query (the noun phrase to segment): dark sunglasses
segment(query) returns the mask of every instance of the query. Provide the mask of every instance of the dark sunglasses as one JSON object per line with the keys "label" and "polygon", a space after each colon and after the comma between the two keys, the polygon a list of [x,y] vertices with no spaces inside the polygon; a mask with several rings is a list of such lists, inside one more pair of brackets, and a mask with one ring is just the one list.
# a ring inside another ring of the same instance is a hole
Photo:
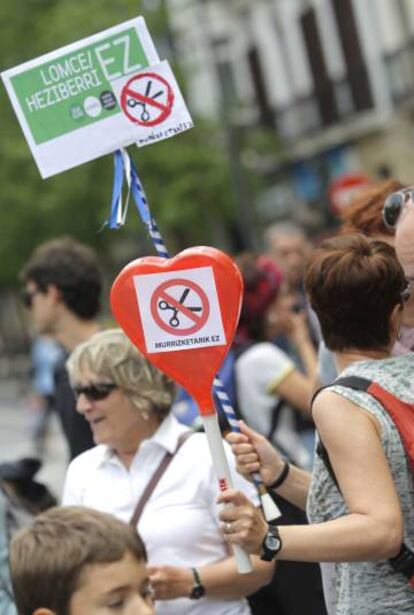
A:
{"label": "dark sunglasses", "polygon": [[106,399],[109,395],[114,389],[118,388],[116,384],[112,383],[96,383],[84,387],[78,386],[74,386],[73,389],[76,398],[83,394],[89,401],[100,401]]}
{"label": "dark sunglasses", "polygon": [[386,199],[382,211],[382,215],[384,223],[388,228],[393,229],[396,227],[399,217],[404,206],[409,200],[414,204],[414,188],[409,188],[390,194]]}
{"label": "dark sunglasses", "polygon": [[27,290],[23,290],[21,294],[21,299],[23,304],[26,308],[31,309],[33,305],[33,300],[36,295],[43,292],[39,289],[31,291]]}

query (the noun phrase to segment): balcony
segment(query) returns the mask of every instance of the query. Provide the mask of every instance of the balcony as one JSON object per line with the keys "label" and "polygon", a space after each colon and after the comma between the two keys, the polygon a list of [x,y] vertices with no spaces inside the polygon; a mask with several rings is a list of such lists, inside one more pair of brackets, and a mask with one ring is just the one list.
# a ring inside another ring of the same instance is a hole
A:
{"label": "balcony", "polygon": [[[330,81],[330,90],[334,96],[328,101],[323,88],[319,87],[318,91],[314,90],[310,95],[298,98],[290,105],[275,112],[279,135],[285,142],[290,143],[305,137],[311,137],[322,130],[341,123],[358,113],[353,104],[350,85],[348,81],[344,79],[336,82]],[[328,106],[323,107],[324,101],[328,102]],[[325,108],[324,116],[322,114]]]}
{"label": "balcony", "polygon": [[383,59],[391,93],[393,103],[397,105],[404,103],[414,98],[414,38],[404,46],[392,53],[384,54]]}
{"label": "balcony", "polygon": [[301,139],[312,137],[326,130],[348,124],[361,117],[365,117],[374,107],[371,95],[370,86],[365,65],[357,65],[344,78],[335,80],[330,79],[319,82],[313,91],[307,96],[299,97],[286,107],[276,111],[276,119],[279,135],[286,144],[292,144]]}

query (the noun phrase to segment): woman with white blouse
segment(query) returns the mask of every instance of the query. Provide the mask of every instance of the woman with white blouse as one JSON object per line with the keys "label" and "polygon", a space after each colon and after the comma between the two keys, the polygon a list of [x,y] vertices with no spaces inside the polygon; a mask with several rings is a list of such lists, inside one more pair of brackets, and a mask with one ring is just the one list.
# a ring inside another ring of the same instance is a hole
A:
{"label": "woman with white blouse", "polygon": [[[169,413],[174,396],[174,384],[143,357],[120,330],[109,330],[97,334],[75,349],[68,362],[68,370],[77,399],[77,410],[89,421],[96,446],[77,457],[68,467],[63,496],[63,505],[84,505],[113,514],[126,522],[130,522],[137,504],[163,457],[169,453],[173,458],[146,503],[137,526],[147,548],[150,576],[157,602],[157,613],[161,615],[180,614],[248,615],[251,611],[245,598],[270,580],[273,566],[253,556],[254,572],[240,576],[233,556],[226,546],[218,518],[219,510],[216,501],[219,491],[205,435],[195,432],[177,449],[181,436],[188,430]],[[237,485],[250,496],[255,496],[251,486],[239,476]],[[230,465],[234,468],[234,462],[227,448]]]}

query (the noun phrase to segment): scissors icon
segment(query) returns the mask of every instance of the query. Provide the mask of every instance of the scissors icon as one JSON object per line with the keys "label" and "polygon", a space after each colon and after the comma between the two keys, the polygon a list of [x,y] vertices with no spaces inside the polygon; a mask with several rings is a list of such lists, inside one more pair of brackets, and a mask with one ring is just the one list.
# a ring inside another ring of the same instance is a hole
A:
{"label": "scissors icon", "polygon": [[[169,321],[169,325],[175,328],[179,326],[180,322],[177,315],[179,310],[171,305],[165,300],[160,300],[157,307],[161,310],[171,310],[173,313]],[[179,300],[179,304],[183,305],[190,291],[190,288],[185,288]],[[200,312],[202,309],[202,307],[188,307],[186,308],[192,312]]]}
{"label": "scissors icon", "polygon": [[[129,107],[134,108],[141,105],[142,109],[140,117],[141,121],[146,122],[150,121],[151,117],[150,113],[148,111],[146,106],[148,103],[134,99],[136,98],[128,98],[127,104]],[[154,100],[163,94],[163,90],[161,90],[151,97],[150,93],[152,85],[152,80],[148,80],[146,87],[145,94],[144,94],[147,99],[149,97]]]}

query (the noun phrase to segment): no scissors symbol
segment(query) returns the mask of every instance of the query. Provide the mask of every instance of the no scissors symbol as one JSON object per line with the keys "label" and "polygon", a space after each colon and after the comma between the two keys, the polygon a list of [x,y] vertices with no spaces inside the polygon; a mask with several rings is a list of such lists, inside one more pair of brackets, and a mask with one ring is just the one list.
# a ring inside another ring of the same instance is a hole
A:
{"label": "no scissors symbol", "polygon": [[162,77],[155,73],[148,72],[137,75],[131,78],[122,89],[121,96],[121,106],[124,112],[131,121],[143,126],[154,126],[163,122],[171,113],[174,101],[174,93],[168,82]]}
{"label": "no scissors symbol", "polygon": [[156,324],[165,331],[176,336],[184,336],[193,334],[200,330],[206,323],[210,312],[209,301],[205,292],[199,285],[192,281],[187,279],[173,279],[163,283],[154,290],[151,300],[151,314]]}

